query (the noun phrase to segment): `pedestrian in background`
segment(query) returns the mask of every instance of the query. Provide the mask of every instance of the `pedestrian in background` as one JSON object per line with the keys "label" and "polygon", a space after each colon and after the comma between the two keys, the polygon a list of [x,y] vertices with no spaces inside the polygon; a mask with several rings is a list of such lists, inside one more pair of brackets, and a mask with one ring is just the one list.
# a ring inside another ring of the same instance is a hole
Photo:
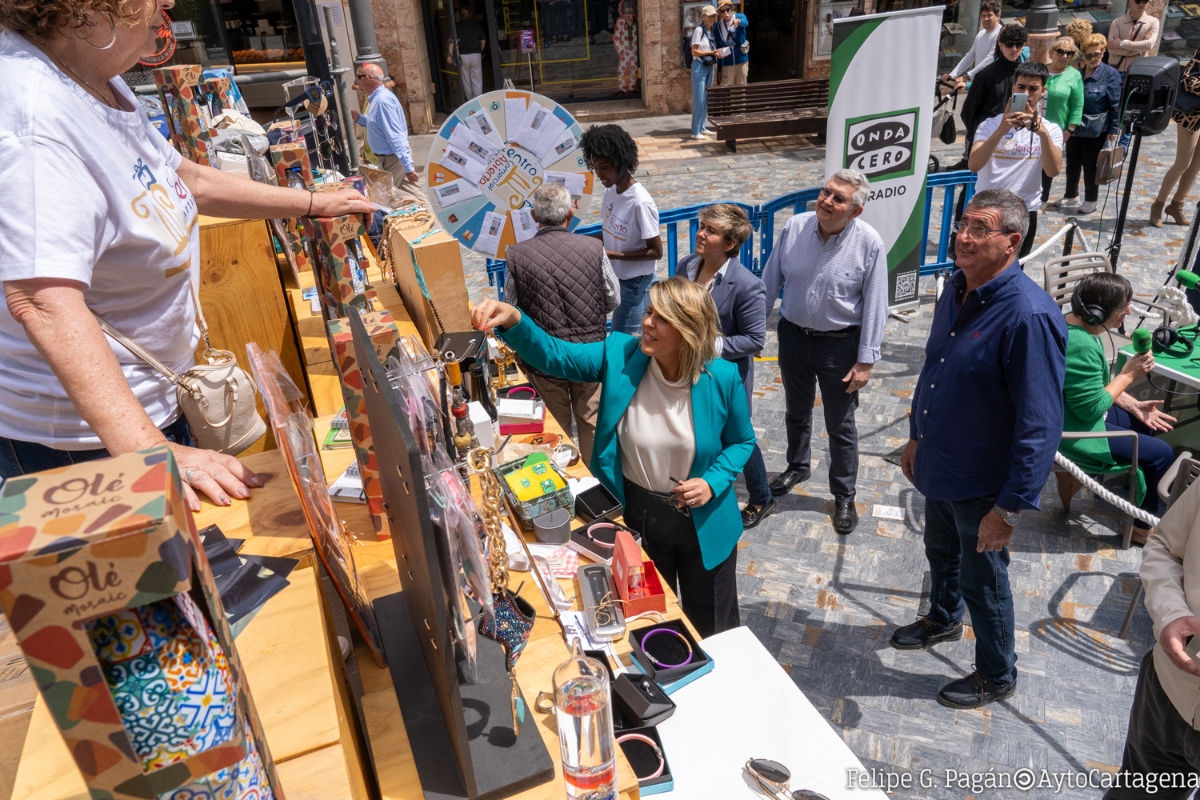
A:
{"label": "pedestrian in background", "polygon": [[909,416],[910,440],[901,459],[902,471],[925,498],[924,543],[931,572],[929,614],[893,632],[891,642],[896,649],[913,650],[963,638],[963,612],[969,609],[975,642],[974,671],[942,687],[937,702],[952,708],[971,709],[1013,696],[1017,688],[1014,607],[1008,572],[1008,547],[1022,510],[1037,510],[1062,432],[1067,330],[1060,307],[1020,269],[1017,259],[1029,220],[1024,199],[1004,188],[975,193],[957,224],[956,268],[935,306],[932,325]]}
{"label": "pedestrian in background", "polygon": [[859,171],[843,168],[822,187],[815,210],[790,217],[763,271],[768,314],[783,287],[779,327],[779,366],[786,394],[787,468],[769,484],[773,496],[786,494],[811,475],[812,416],[819,385],[830,452],[829,487],[834,499],[833,526],[838,535],[852,532],[860,519],[854,504],[858,466],[856,414],[859,391],[869,382],[874,363],[878,361],[887,314],[887,250],[876,230],[859,218],[869,194],[869,180]]}
{"label": "pedestrian in background", "polygon": [[1014,111],[1011,99],[1008,110],[981,123],[967,164],[971,170],[978,173],[977,190],[1006,189],[1016,193],[1027,204],[1028,221],[1022,237],[1020,257],[1028,255],[1034,243],[1042,193],[1042,175],[1056,176],[1062,167],[1062,129],[1037,113],[1049,74],[1046,65],[1034,60],[1020,64],[1016,71],[1011,97],[1019,101],[1018,95],[1025,95],[1024,110]]}
{"label": "pedestrian in background", "polygon": [[959,89],[966,87],[978,72],[990,64],[995,58],[997,40],[1001,29],[1000,20],[1001,7],[998,0],[982,0],[979,14],[980,28],[969,50],[952,70],[941,77],[946,83],[954,82]]}
{"label": "pedestrian in background", "polygon": [[701,23],[695,26],[692,32],[690,42],[691,61],[692,111],[691,134],[692,139],[703,139],[705,134],[712,132],[706,129],[707,111],[707,88],[713,84],[715,67],[718,57],[714,31],[717,15],[716,9],[711,5],[704,5],[701,10]]}
{"label": "pedestrian in background", "polygon": [[[1107,39],[1101,34],[1092,34],[1084,43],[1085,66],[1083,71],[1084,99],[1081,122],[1066,144],[1066,183],[1063,198],[1054,205],[1064,211],[1077,210],[1078,215],[1092,213],[1097,206],[1099,188],[1096,181],[1097,157],[1105,145],[1116,142],[1119,131],[1120,102],[1123,77],[1111,66],[1102,62]],[[1085,198],[1081,205],[1078,199],[1078,183],[1081,170],[1084,178]]]}
{"label": "pedestrian in background", "polygon": [[649,193],[633,176],[638,164],[637,146],[630,135],[617,124],[597,125],[582,134],[580,145],[586,162],[606,188],[602,204],[602,238],[605,249],[620,283],[620,304],[613,314],[611,331],[638,335],[647,307],[649,289],[654,280],[657,263],[663,251],[657,207]]}
{"label": "pedestrian in background", "polygon": [[[619,304],[619,285],[601,241],[569,232],[573,201],[568,189],[561,184],[547,183],[538,188],[532,196],[532,214],[539,226],[537,234],[527,241],[509,246],[506,251],[505,300],[525,312],[548,334],[564,341],[579,343],[598,342],[605,339],[607,316]],[[577,382],[551,376],[522,362],[522,369],[546,404],[547,409],[569,434],[573,418],[581,457],[585,464],[590,464],[599,402],[599,383]]]}
{"label": "pedestrian in background", "polygon": [[1127,13],[1113,20],[1109,29],[1107,44],[1111,65],[1124,75],[1132,64],[1141,58],[1154,52],[1157,45],[1160,24],[1158,19],[1146,12],[1147,0],[1129,0]]}
{"label": "pedestrian in background", "polygon": [[1024,27],[1016,24],[1004,25],[998,35],[996,54],[994,61],[976,74],[962,107],[961,117],[965,127],[968,154],[975,139],[976,130],[984,121],[1002,113],[1009,101],[1016,73],[1028,36]]}
{"label": "pedestrian in background", "polygon": [[[1172,190],[1178,182],[1178,188],[1171,203],[1165,207],[1165,212],[1176,224],[1185,225],[1190,224],[1184,213],[1184,203],[1200,169],[1200,148],[1196,147],[1200,132],[1200,107],[1186,113],[1177,106],[1171,115],[1177,129],[1177,147],[1174,160],[1164,178],[1150,213],[1150,223],[1156,227],[1161,227],[1164,205]],[[1200,96],[1200,50],[1198,50],[1186,67],[1180,81],[1181,91]]]}
{"label": "pedestrian in background", "polygon": [[[1084,97],[1083,79],[1079,71],[1070,66],[1076,55],[1075,42],[1070,36],[1061,36],[1052,45],[1050,51],[1049,75],[1046,88],[1044,117],[1059,126],[1063,131],[1064,146],[1069,140],[1070,136],[1081,122]],[[1041,203],[1047,202],[1054,178],[1043,171]]]}
{"label": "pedestrian in background", "polygon": [[[737,256],[739,250],[754,230],[744,210],[734,204],[715,204],[700,210],[696,240],[696,252],[681,259],[675,271],[699,283],[709,291],[716,306],[722,335],[716,339],[716,356],[737,364],[745,388],[748,408],[752,407],[752,395],[754,383],[754,356],[762,350],[766,337],[766,291],[763,282],[743,265]],[[748,504],[741,511],[744,528],[753,528],[773,510],[775,504],[770,488],[761,449],[755,441],[754,449],[743,471],[749,496]]]}
{"label": "pedestrian in background", "polygon": [[447,59],[449,65],[458,67],[460,88],[463,103],[482,94],[482,55],[486,48],[486,35],[481,25],[472,18],[469,8],[464,7],[459,10],[456,25],[457,40],[451,42]]}
{"label": "pedestrian in background", "polygon": [[[747,84],[749,43],[747,39],[748,20],[744,14],[735,12],[732,0],[721,0],[718,6],[718,19],[715,38],[718,48],[729,48],[730,52],[720,60],[720,85]],[[987,0],[992,3],[997,0]]]}
{"label": "pedestrian in background", "polygon": [[637,27],[635,19],[636,5],[635,0],[621,0],[618,8],[619,14],[614,23],[612,35],[612,42],[617,55],[618,89],[614,94],[621,95],[634,94],[638,89],[639,68]]}
{"label": "pedestrian in background", "polygon": [[380,167],[392,175],[394,187],[426,210],[430,209],[430,203],[421,185],[421,176],[417,173],[408,138],[408,131],[403,108],[394,92],[385,85],[386,77],[381,67],[372,63],[365,63],[356,68],[354,88],[366,95],[368,112],[363,114],[352,108],[351,113],[353,121],[365,128],[367,144],[377,159]]}

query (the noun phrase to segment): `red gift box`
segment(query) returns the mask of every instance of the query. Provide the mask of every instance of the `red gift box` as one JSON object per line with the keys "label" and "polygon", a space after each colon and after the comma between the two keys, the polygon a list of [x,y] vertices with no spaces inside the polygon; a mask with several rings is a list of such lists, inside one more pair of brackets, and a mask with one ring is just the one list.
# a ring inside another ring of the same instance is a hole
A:
{"label": "red gift box", "polygon": [[[611,566],[619,597],[624,601],[622,609],[626,618],[652,611],[666,612],[665,593],[658,573],[653,561],[642,560],[642,551],[629,533],[624,530],[618,530],[616,534],[614,553]],[[644,591],[640,596],[631,598],[630,593],[630,572],[637,567],[641,567],[643,571],[642,587]]]}

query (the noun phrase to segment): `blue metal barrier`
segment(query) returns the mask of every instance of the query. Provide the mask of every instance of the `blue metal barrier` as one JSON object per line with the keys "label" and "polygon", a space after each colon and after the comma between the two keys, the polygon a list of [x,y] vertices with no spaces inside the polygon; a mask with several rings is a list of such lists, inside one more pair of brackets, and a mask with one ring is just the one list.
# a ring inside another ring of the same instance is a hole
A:
{"label": "blue metal barrier", "polygon": [[[968,201],[974,193],[976,174],[964,170],[928,175],[926,183],[926,203],[921,252],[921,276],[931,275],[954,264],[948,257],[951,229],[958,195],[957,187],[962,187]],[[789,209],[792,215],[804,213],[819,195],[820,187],[799,190],[774,199],[760,206],[753,206],[733,201],[726,201],[745,209],[752,225],[752,234],[742,247],[739,257],[743,264],[757,275],[761,275],[773,249],[776,238],[776,214]],[[660,224],[666,228],[665,245],[668,274],[673,276],[679,259],[679,223],[688,222],[688,253],[694,251],[700,210],[711,204],[706,203],[659,211]],[[941,189],[942,205],[939,214],[940,224],[935,262],[928,262],[929,231],[936,189]],[[488,286],[495,286],[502,301],[506,266],[503,260],[487,259]],[[577,226],[574,232],[584,235],[599,236],[602,229],[602,223]],[[756,239],[759,245],[757,255],[755,251]]]}

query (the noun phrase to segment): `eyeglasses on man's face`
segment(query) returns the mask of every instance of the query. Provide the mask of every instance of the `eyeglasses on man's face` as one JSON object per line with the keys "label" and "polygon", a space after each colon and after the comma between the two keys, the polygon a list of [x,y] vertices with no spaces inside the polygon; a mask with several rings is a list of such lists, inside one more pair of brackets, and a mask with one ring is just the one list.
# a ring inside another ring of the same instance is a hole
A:
{"label": "eyeglasses on man's face", "polygon": [[974,223],[956,222],[951,227],[952,231],[960,236],[965,235],[974,240],[989,238],[992,234],[1003,234],[1009,232],[1002,229],[990,229],[979,223]]}
{"label": "eyeglasses on man's face", "polygon": [[828,199],[838,205],[844,205],[850,202],[850,199],[839,193],[827,186],[820,188],[819,196],[824,199]]}

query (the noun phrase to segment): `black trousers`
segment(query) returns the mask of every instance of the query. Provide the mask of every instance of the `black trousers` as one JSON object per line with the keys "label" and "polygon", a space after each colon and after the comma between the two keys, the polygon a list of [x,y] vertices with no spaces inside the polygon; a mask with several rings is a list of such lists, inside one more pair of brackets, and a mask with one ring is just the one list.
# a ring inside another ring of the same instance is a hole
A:
{"label": "black trousers", "polygon": [[703,638],[740,625],[736,579],[736,547],[724,562],[709,571],[704,566],[694,521],[691,516],[676,508],[667,500],[626,479],[624,521],[627,526],[642,534],[643,546],[665,581],[679,596],[684,613]]}
{"label": "black trousers", "polygon": [[[1033,248],[1038,225],[1038,211],[1029,211],[1028,216],[1029,221],[1027,233],[1022,242],[1018,257],[1023,258],[1029,254]],[[1022,272],[1025,268],[1022,264]]]}
{"label": "black trousers", "polygon": [[847,393],[843,379],[857,361],[860,332],[856,329],[846,336],[837,338],[811,336],[782,316],[778,328],[779,346],[779,365],[784,385],[786,406],[785,423],[788,442],[787,459],[789,468],[809,468],[811,464],[812,419],[817,387],[819,386],[830,451],[829,482],[831,492],[837,500],[851,500],[855,497],[858,466],[856,413],[859,393]]}
{"label": "black trousers", "polygon": [[1081,169],[1085,185],[1085,201],[1097,202],[1099,188],[1096,181],[1097,165],[1098,156],[1107,140],[1106,134],[1097,137],[1085,138],[1073,135],[1064,146],[1066,163],[1065,167],[1066,175],[1064,197],[1078,197],[1078,186]]}
{"label": "black trousers", "polygon": [[1119,777],[1123,785],[1107,790],[1103,800],[1185,800],[1193,795],[1195,789],[1156,787],[1153,794],[1144,788],[1126,788],[1138,775],[1150,778],[1183,778],[1186,787],[1188,776],[1200,774],[1200,733],[1183,718],[1165,693],[1157,676],[1152,649],[1144,657],[1140,668]]}

